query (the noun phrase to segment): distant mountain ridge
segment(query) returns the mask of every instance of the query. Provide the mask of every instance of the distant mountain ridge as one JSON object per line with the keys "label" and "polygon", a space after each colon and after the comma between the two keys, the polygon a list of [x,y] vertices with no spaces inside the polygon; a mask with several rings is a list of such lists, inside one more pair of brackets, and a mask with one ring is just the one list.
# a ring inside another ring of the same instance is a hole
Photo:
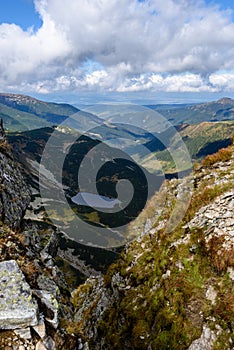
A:
{"label": "distant mountain ridge", "polygon": [[206,121],[214,122],[219,121],[225,121],[234,119],[234,100],[228,97],[224,97],[216,101],[201,103],[197,104],[169,105],[148,105],[148,107],[160,113],[168,119],[173,125],[184,124],[184,123],[191,124],[197,124]]}
{"label": "distant mountain ridge", "polygon": [[[105,142],[109,140],[116,142],[113,146],[123,150],[140,161],[141,165],[146,166],[149,171],[155,172],[157,166],[153,160],[156,156],[163,164],[163,170],[167,173],[174,173],[175,169],[165,145],[159,142],[160,138],[158,132],[154,133],[154,137],[146,130],[159,130],[159,120],[156,113],[152,112],[147,115],[147,108],[140,106],[132,109],[127,106],[107,106],[97,105],[88,112],[78,110],[74,105],[44,102],[28,96],[16,94],[0,94],[0,116],[7,127],[9,135],[13,132],[21,132],[50,127],[63,123],[66,119],[66,126],[74,128],[81,133],[88,130],[89,137]],[[234,130],[234,100],[225,97],[217,101],[186,105],[157,105],[148,107],[160,113],[173,124],[175,128],[169,128],[161,132],[165,140],[169,140],[176,147],[175,130],[179,132],[189,151],[191,158],[196,161],[213,152],[230,144]],[[148,157],[141,153],[142,145],[146,146],[150,151]],[[43,138],[43,130],[36,131],[37,139]],[[127,140],[137,140],[137,144],[128,146]],[[187,170],[189,164],[184,164],[182,171]],[[142,125],[141,130],[137,129],[133,125]],[[13,139],[17,139],[17,135],[13,135]],[[129,120],[131,127],[127,126]]]}
{"label": "distant mountain ridge", "polygon": [[52,117],[66,117],[71,114],[78,112],[80,110],[75,107],[71,105],[63,103],[44,102],[29,96],[17,94],[0,94],[0,103],[12,108],[18,109],[18,110],[36,115],[52,123],[57,122],[57,120]]}
{"label": "distant mountain ridge", "polygon": [[[63,123],[67,118],[75,115],[81,111],[79,109],[69,104],[49,102],[42,101],[29,96],[17,94],[0,93],[0,117],[3,121],[7,131],[23,131],[46,127]],[[86,129],[87,120],[95,125],[102,123],[102,120],[94,115],[83,112],[75,121],[71,118],[70,122],[74,124],[75,127],[81,130]]]}
{"label": "distant mountain ridge", "polygon": [[[80,110],[74,106],[66,103],[45,102],[29,96],[18,94],[4,93],[0,93],[0,118],[2,118],[6,130],[13,131],[23,131],[60,124],[68,117],[80,112]],[[161,114],[174,125],[187,124],[197,124],[203,122],[225,121],[234,119],[234,99],[225,97],[217,101],[194,104],[168,104],[161,105],[157,104],[147,105],[148,108],[156,111]],[[118,105],[116,105],[116,116],[112,117],[100,115],[100,116],[90,113],[83,112],[79,116],[79,122],[77,126],[82,130],[86,128],[87,122],[91,121],[96,125],[101,125],[104,121],[119,122]],[[155,128],[151,119],[150,129],[154,130],[158,130],[158,121],[155,119]]]}
{"label": "distant mountain ridge", "polygon": [[62,122],[70,115],[75,113],[79,111],[78,109],[68,104],[60,104],[48,102],[44,102],[28,96],[17,94],[6,94],[0,93],[0,115],[4,122],[6,128],[12,131],[23,131],[51,125],[52,124],[58,124]]}

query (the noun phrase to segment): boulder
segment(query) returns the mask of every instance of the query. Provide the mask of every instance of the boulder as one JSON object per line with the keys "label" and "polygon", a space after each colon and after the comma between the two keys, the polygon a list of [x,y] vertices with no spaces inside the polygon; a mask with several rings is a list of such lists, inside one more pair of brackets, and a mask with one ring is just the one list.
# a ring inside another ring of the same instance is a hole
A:
{"label": "boulder", "polygon": [[32,296],[32,292],[29,286],[25,280],[25,278],[17,263],[13,260],[9,260],[0,263],[0,329],[9,329],[26,328],[30,326],[34,326],[38,324],[38,307],[37,303],[33,300]]}

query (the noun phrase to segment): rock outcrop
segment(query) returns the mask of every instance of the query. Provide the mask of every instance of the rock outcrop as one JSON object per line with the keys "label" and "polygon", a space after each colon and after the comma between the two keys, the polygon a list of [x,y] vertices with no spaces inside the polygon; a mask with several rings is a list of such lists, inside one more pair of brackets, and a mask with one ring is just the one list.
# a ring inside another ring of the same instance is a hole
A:
{"label": "rock outcrop", "polygon": [[5,135],[1,120],[0,121],[0,220],[4,223],[13,228],[18,228],[23,217],[25,211],[30,201],[30,192],[20,172],[19,168],[16,164],[12,158],[12,154],[9,145],[6,141]]}

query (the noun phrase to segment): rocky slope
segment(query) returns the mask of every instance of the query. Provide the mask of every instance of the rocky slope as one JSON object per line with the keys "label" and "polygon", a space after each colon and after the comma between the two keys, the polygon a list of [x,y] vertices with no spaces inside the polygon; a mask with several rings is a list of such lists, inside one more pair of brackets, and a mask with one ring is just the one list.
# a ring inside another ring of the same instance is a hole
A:
{"label": "rocky slope", "polygon": [[[111,266],[106,276],[90,278],[73,293],[73,303],[76,309],[74,332],[88,342],[90,350],[104,349],[179,350],[234,350],[234,188],[234,145],[206,158],[201,165],[195,167],[194,174],[185,179],[166,182],[159,192],[152,199],[148,206],[130,226],[129,231],[139,231],[139,238],[126,247],[117,263]],[[179,212],[174,214],[174,219],[170,217],[176,200],[181,194],[181,183],[185,181],[193,183],[194,189],[189,207],[182,222],[172,230],[167,230]]]}
{"label": "rocky slope", "polygon": [[1,221],[6,224],[14,228],[18,227],[28,204],[30,200],[30,194],[28,189],[18,168],[13,161],[11,152],[9,144],[6,141],[5,134],[2,126],[2,122],[0,118],[0,165],[1,163],[0,172],[0,213]]}
{"label": "rocky slope", "polygon": [[70,301],[70,289],[62,273],[55,264],[58,247],[58,234],[54,227],[47,225],[35,225],[29,220],[23,222],[23,217],[30,198],[30,194],[17,166],[13,160],[10,148],[5,139],[4,131],[0,122],[0,242],[0,350],[22,350],[26,349],[37,350],[51,350],[55,349],[74,350],[79,346],[79,340],[65,329],[73,318],[73,307]]}

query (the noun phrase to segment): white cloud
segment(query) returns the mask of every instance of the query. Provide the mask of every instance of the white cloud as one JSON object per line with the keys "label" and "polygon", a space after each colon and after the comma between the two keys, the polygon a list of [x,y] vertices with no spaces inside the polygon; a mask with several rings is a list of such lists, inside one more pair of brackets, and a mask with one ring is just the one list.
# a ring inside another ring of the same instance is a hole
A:
{"label": "white cloud", "polygon": [[178,92],[216,92],[217,90],[215,86],[210,86],[212,85],[198,74],[186,73],[188,74],[175,74],[165,77],[158,74],[154,74],[147,76],[142,75],[138,79],[134,78],[135,79],[126,80],[125,83],[119,86],[118,91],[123,92],[128,92],[150,90],[155,91]]}
{"label": "white cloud", "polygon": [[224,73],[220,74],[214,73],[215,74],[211,74],[209,78],[210,82],[213,86],[216,86],[218,90],[223,90],[225,91],[234,90],[234,73]]}
{"label": "white cloud", "polygon": [[[0,24],[0,82],[3,88],[14,88],[23,91],[33,90],[44,94],[52,91],[101,90],[125,92],[144,91],[177,91],[184,92],[213,91],[234,89],[233,75],[228,71],[234,68],[234,26],[230,11],[222,11],[216,6],[206,5],[203,0],[146,0],[142,2],[135,0],[70,0],[68,4],[63,0],[35,0],[35,5],[43,24],[36,33],[30,29],[23,31],[18,25]],[[92,65],[83,64],[88,61],[97,63]]]}
{"label": "white cloud", "polygon": [[47,14],[43,18],[43,26],[35,33],[30,30],[24,32],[19,26],[12,24],[4,24],[0,25],[0,71],[1,75],[8,82],[12,82],[29,77],[29,80],[34,74],[43,77],[48,71],[50,72],[54,71],[48,66],[55,61],[62,61],[70,51],[69,43],[66,38],[65,34],[57,29],[55,24]]}

